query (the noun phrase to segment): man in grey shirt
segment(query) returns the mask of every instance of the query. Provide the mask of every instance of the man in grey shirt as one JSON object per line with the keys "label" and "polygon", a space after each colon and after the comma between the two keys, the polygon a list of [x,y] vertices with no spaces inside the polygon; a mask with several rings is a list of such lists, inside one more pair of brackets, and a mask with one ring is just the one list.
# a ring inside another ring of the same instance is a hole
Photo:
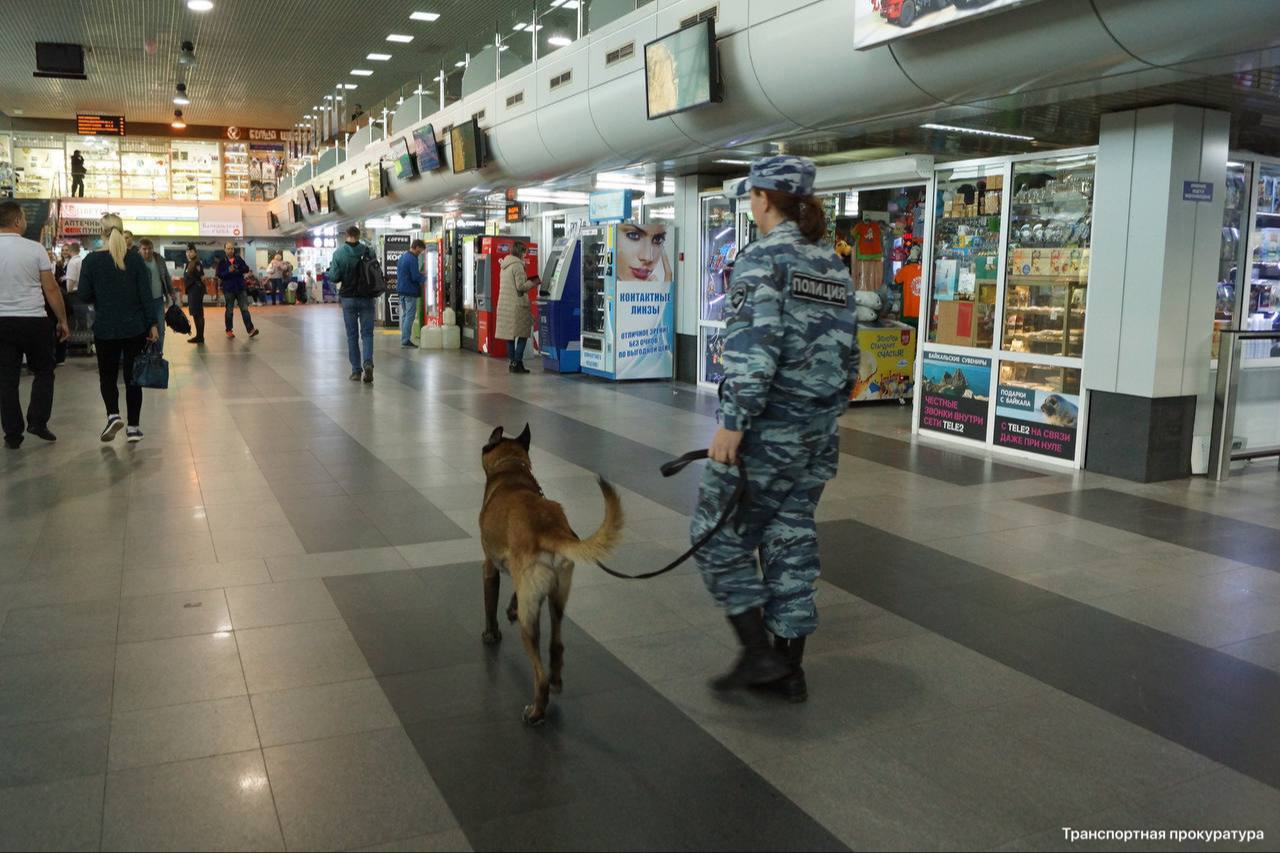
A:
{"label": "man in grey shirt", "polygon": [[159,339],[155,345],[158,352],[163,352],[165,337],[164,313],[173,294],[172,282],[167,263],[161,256],[155,253],[152,241],[148,238],[143,238],[137,243],[142,258],[146,265],[151,280],[153,297],[156,301],[156,314],[162,320],[158,323]]}

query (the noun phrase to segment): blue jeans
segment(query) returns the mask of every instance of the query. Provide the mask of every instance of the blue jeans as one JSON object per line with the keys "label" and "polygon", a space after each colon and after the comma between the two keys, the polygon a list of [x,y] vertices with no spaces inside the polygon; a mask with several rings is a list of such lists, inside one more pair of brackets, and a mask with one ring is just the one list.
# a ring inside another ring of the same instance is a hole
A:
{"label": "blue jeans", "polygon": [[166,325],[164,318],[165,314],[165,301],[162,296],[161,298],[154,299],[155,310],[159,320],[157,326],[159,335],[158,340],[155,346],[158,353],[163,354]]}
{"label": "blue jeans", "polygon": [[418,307],[419,297],[401,294],[399,298],[401,345],[411,344],[411,333]]}
{"label": "blue jeans", "polygon": [[[375,311],[374,298],[341,297],[340,302],[342,307],[347,339],[349,360],[353,372],[361,370],[365,366],[372,366],[373,332]],[[364,354],[363,361],[361,357],[362,346]]]}
{"label": "blue jeans", "polygon": [[528,339],[524,337],[513,339],[508,341],[509,355],[510,364],[522,364],[526,344]]}
{"label": "blue jeans", "polygon": [[234,308],[239,307],[246,331],[252,332],[254,328],[249,309],[249,296],[245,290],[241,290],[234,293],[224,293],[225,301],[225,329],[230,333],[233,329]]}

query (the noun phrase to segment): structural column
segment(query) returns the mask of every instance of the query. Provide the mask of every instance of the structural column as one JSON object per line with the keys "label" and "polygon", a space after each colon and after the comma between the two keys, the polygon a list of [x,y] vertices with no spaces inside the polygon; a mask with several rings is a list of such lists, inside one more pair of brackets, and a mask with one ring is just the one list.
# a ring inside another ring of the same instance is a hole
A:
{"label": "structural column", "polygon": [[699,197],[700,185],[708,180],[695,175],[676,177],[675,203],[677,231],[674,257],[677,288],[676,317],[676,346],[675,371],[677,380],[692,383],[697,382],[698,336],[700,270],[700,214]]}
{"label": "structural column", "polygon": [[1229,114],[1177,104],[1105,115],[1101,122],[1092,240],[1092,255],[1085,341],[1085,389],[1088,396],[1088,433],[1085,466],[1088,470],[1142,482],[1188,477],[1198,397],[1208,395],[1210,350],[1229,138]]}

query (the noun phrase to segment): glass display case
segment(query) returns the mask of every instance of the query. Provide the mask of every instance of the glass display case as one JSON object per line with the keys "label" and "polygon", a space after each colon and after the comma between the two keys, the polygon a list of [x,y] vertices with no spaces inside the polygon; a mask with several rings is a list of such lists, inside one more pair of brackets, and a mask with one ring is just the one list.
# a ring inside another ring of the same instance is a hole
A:
{"label": "glass display case", "polygon": [[86,173],[84,181],[84,196],[88,198],[119,198],[121,189],[121,166],[119,141],[116,137],[67,136],[65,143],[65,156],[66,192],[71,193],[71,155],[78,150],[84,159]]}
{"label": "glass display case", "polygon": [[702,198],[701,203],[701,254],[700,317],[703,321],[722,322],[733,260],[737,252],[737,231],[733,201],[721,195]]}
{"label": "glass display case", "polygon": [[225,198],[247,201],[250,196],[250,178],[249,161],[250,155],[247,143],[224,143],[223,148],[223,166],[225,182]]}
{"label": "glass display case", "polygon": [[[1247,296],[1247,305],[1241,306],[1246,318],[1243,328],[1260,331],[1280,328],[1280,163],[1260,162],[1257,166],[1253,224],[1250,240],[1250,284]],[[1246,342],[1245,359],[1280,358],[1280,345],[1265,341]]]}
{"label": "glass display case", "polygon": [[1236,317],[1236,299],[1241,287],[1241,279],[1244,268],[1243,262],[1249,233],[1245,226],[1248,217],[1251,164],[1232,161],[1228,163],[1225,185],[1223,222],[1222,226],[1211,351],[1213,360],[1217,358],[1221,330],[1232,328]]}
{"label": "glass display case", "polygon": [[1003,163],[938,170],[933,239],[933,271],[927,340],[932,343],[981,348],[993,346],[999,274],[998,266],[1003,196]]}
{"label": "glass display case", "polygon": [[6,132],[0,132],[0,197],[11,197],[15,190],[15,175],[13,169],[11,136]]}
{"label": "glass display case", "polygon": [[1002,347],[1006,351],[1081,358],[1083,352],[1086,294],[1088,282],[1095,155],[1090,154],[1068,159],[1047,159],[1016,162],[1013,167],[1008,242]]}
{"label": "glass display case", "polygon": [[598,229],[593,233],[582,233],[582,332],[598,335],[603,334],[605,327],[605,273],[607,265],[607,243],[602,229]]}
{"label": "glass display case", "polygon": [[222,181],[220,144],[215,142],[173,141],[171,145],[171,199],[176,200],[200,200],[207,201],[218,200],[221,196]]}
{"label": "glass display case", "polygon": [[69,188],[69,183],[64,173],[65,166],[64,134],[15,133],[13,139],[13,164],[15,176],[15,195],[19,198],[51,198],[64,195]]}
{"label": "glass display case", "polygon": [[128,199],[147,199],[160,200],[169,198],[170,191],[169,170],[169,142],[163,139],[125,138],[120,141],[122,196]]}

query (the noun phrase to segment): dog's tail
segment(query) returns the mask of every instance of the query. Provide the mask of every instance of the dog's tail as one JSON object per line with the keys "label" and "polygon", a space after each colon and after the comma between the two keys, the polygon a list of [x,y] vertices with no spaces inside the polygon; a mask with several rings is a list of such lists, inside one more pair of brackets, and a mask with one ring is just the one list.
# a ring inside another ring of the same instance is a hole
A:
{"label": "dog's tail", "polygon": [[595,532],[585,539],[580,539],[576,537],[563,539],[550,546],[548,549],[577,561],[599,561],[609,554],[619,542],[624,521],[624,515],[620,498],[613,486],[600,476],[597,481],[604,499],[605,511],[603,522]]}

